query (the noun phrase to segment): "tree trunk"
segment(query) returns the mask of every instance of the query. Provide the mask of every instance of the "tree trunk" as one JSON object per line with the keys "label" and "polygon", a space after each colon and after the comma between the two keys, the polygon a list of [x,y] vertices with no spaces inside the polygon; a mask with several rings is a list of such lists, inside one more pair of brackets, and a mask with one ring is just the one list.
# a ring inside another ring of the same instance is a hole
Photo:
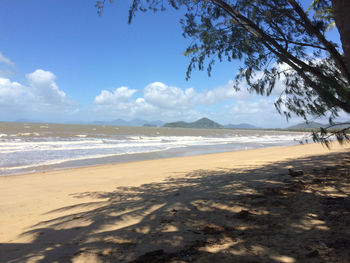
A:
{"label": "tree trunk", "polygon": [[348,0],[332,0],[332,6],[334,14],[335,20],[336,25],[340,34],[340,36],[345,57],[345,62],[348,69],[350,68],[350,1]]}

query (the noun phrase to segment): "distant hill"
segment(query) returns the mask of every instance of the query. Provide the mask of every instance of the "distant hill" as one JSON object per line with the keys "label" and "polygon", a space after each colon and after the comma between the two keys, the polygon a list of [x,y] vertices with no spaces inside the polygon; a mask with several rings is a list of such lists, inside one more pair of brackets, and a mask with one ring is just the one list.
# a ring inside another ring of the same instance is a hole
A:
{"label": "distant hill", "polygon": [[292,130],[309,129],[317,129],[321,127],[327,127],[327,125],[326,124],[322,124],[317,122],[313,122],[311,121],[307,123],[306,122],[291,126],[286,129],[288,129]]}
{"label": "distant hill", "polygon": [[238,129],[260,129],[260,128],[250,124],[245,123],[241,123],[239,124],[230,124],[224,125],[225,128]]}
{"label": "distant hill", "polygon": [[207,118],[202,118],[194,122],[189,123],[181,121],[169,123],[164,124],[163,128],[164,127],[170,127],[189,128],[201,128],[216,129],[220,129],[225,127]]}
{"label": "distant hill", "polygon": [[22,119],[18,119],[14,122],[30,123],[46,123],[45,121],[37,119],[33,119],[21,118]]}
{"label": "distant hill", "polygon": [[149,121],[141,119],[135,119],[128,121],[126,121],[122,119],[115,119],[117,120],[109,121],[95,121],[91,123],[94,124],[101,125],[120,126],[150,126],[154,127],[161,126],[165,123],[159,120],[155,121]]}
{"label": "distant hill", "polygon": [[347,123],[337,123],[336,127],[335,125],[334,128],[338,129],[342,129],[350,127],[350,126],[349,122],[345,122]]}
{"label": "distant hill", "polygon": [[157,127],[157,125],[149,124],[150,123],[146,123],[142,126],[145,127]]}
{"label": "distant hill", "polygon": [[[309,123],[304,122],[306,123],[302,123],[288,127],[287,129],[292,130],[304,130],[313,129],[324,128],[329,127],[329,124],[324,124],[316,122],[307,122]],[[350,125],[348,122],[340,123],[342,122],[336,122],[334,127],[330,127],[330,129],[339,129],[348,128]]]}

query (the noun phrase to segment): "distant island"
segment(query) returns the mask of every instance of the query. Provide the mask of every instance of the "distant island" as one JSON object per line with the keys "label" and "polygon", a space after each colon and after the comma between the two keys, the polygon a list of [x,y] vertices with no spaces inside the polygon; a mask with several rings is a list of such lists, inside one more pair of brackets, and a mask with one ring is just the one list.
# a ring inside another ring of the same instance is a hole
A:
{"label": "distant island", "polygon": [[[255,130],[259,129],[270,130],[301,131],[309,132],[318,130],[320,128],[326,128],[330,126],[328,123],[326,124],[312,121],[304,122],[284,128],[263,128],[252,125],[248,123],[230,124],[222,125],[208,118],[204,117],[193,122],[178,121],[166,123],[160,120],[156,120],[152,121],[141,119],[135,119],[129,120],[117,119],[109,121],[91,121],[93,122],[75,121],[63,122],[60,124],[75,124],[94,125],[117,126],[140,127],[148,127],[152,128],[157,127],[183,128],[224,129],[240,129]],[[336,122],[334,127],[329,128],[332,130],[342,129],[346,128],[350,126],[350,122]],[[29,119],[19,119],[13,122],[34,123],[53,123],[48,121]]]}
{"label": "distant island", "polygon": [[143,126],[148,127],[158,127],[163,126],[164,122],[163,122],[159,120],[153,121],[149,121],[141,119],[135,119],[128,121],[121,119],[115,119],[117,120],[107,121],[95,121],[88,124],[92,124],[102,125],[115,126],[120,126],[139,127]]}
{"label": "distant island", "polygon": [[236,129],[262,129],[258,127],[247,123],[241,123],[239,124],[230,124],[224,125],[225,128]]}
{"label": "distant island", "polygon": [[238,124],[232,124],[222,125],[208,118],[204,117],[194,122],[188,122],[180,121],[168,123],[164,124],[163,127],[190,128],[196,128],[217,129],[222,129],[226,128],[233,129],[259,129],[258,127],[248,124],[244,123]]}
{"label": "distant island", "polygon": [[146,123],[142,126],[145,127],[157,127],[159,126],[152,124]]}
{"label": "distant island", "polygon": [[[205,117],[193,122],[188,122],[180,121],[167,123],[163,125],[163,127],[180,128],[196,128],[217,129],[248,129],[252,130],[257,129],[263,129],[253,125],[245,123],[235,124],[230,124],[222,125]],[[311,131],[316,130],[320,128],[324,128],[329,127],[329,124],[324,124],[316,122],[311,121],[309,122],[305,122],[285,128],[273,129],[271,130],[281,130],[304,131]],[[342,129],[350,126],[350,123],[336,123],[337,125],[332,129]]]}
{"label": "distant island", "polygon": [[[262,129],[256,126],[246,123],[234,124],[230,124],[222,125],[205,117],[193,122],[187,122],[181,121],[166,123],[160,120],[156,120],[152,121],[148,120],[140,119],[139,118],[130,120],[117,119],[109,121],[101,121],[99,120],[87,122],[85,121],[72,121],[62,122],[59,124],[72,124],[95,125],[111,126],[143,127],[167,127],[190,128],[196,128],[219,129],[225,129],[223,128],[232,129]],[[23,119],[19,119],[14,122],[33,123],[56,123],[53,122],[38,120]]]}
{"label": "distant island", "polygon": [[313,129],[317,129],[321,127],[325,127],[328,125],[320,123],[311,121],[309,122],[305,122],[295,125],[289,127],[286,129],[293,130],[302,130]]}
{"label": "distant island", "polygon": [[197,121],[188,123],[183,121],[173,122],[164,124],[163,127],[168,127],[187,128],[198,128],[217,129],[221,129],[225,127],[207,118],[202,118],[198,120]]}
{"label": "distant island", "polygon": [[[321,128],[325,128],[331,126],[328,124],[324,124],[316,122],[311,121],[309,122],[305,122],[285,128],[288,130],[313,130]],[[349,127],[350,125],[349,123],[336,123],[336,126],[330,128],[337,129],[341,129]]]}

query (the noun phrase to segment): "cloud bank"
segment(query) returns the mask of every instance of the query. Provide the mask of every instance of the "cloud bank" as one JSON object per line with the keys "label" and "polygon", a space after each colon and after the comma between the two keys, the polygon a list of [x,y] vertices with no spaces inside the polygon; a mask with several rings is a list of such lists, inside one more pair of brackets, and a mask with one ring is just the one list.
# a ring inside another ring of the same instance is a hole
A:
{"label": "cloud bank", "polygon": [[[274,107],[274,102],[283,90],[283,80],[279,82],[270,97],[263,97],[250,92],[246,83],[242,82],[238,91],[233,88],[234,83],[231,79],[225,84],[209,89],[197,90],[193,87],[182,88],[157,81],[150,83],[141,89],[137,89],[124,86],[118,87],[111,90],[102,89],[95,97],[91,99],[92,103],[84,108],[68,97],[66,92],[58,86],[55,74],[50,71],[39,69],[25,75],[23,83],[12,80],[7,76],[1,75],[1,66],[8,68],[14,68],[15,64],[0,52],[0,121],[13,121],[19,119],[24,119],[51,121],[73,121],[80,120],[87,121],[104,120],[108,121],[120,118],[128,120],[138,118],[149,120],[175,121],[179,120],[192,121],[202,117],[208,117],[222,124],[247,122],[260,127],[279,127],[287,125],[283,117],[278,114]],[[292,119],[297,123],[301,119]]]}
{"label": "cloud bank", "polygon": [[55,81],[56,77],[52,72],[39,69],[31,73],[25,75],[27,84],[22,84],[16,81],[12,81],[8,78],[0,77],[0,116],[1,120],[13,120],[13,118],[21,118],[25,116],[27,118],[47,117],[51,114],[58,114],[70,112],[75,110],[76,104],[71,100],[67,98],[66,93],[59,88]]}
{"label": "cloud bank", "polygon": [[95,106],[94,111],[107,119],[126,118],[124,119],[141,118],[145,118],[151,120],[158,120],[172,121],[181,120],[192,121],[198,118],[205,116],[209,117],[224,124],[229,123],[235,123],[248,122],[262,127],[273,126],[277,127],[281,122],[282,117],[278,114],[274,107],[274,103],[276,96],[267,97],[255,96],[249,92],[244,83],[242,83],[242,88],[238,91],[233,88],[234,81],[230,80],[225,85],[219,86],[209,90],[203,90],[198,92],[193,88],[189,88],[183,89],[160,82],[155,82],[151,83],[139,91],[124,86],[111,91],[102,90],[100,94],[95,97],[94,102]]}

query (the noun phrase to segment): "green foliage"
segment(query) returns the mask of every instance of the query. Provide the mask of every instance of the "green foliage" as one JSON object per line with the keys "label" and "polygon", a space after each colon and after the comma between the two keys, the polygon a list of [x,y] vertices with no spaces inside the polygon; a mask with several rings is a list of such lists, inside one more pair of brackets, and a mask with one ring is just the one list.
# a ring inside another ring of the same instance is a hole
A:
{"label": "green foliage", "polygon": [[315,19],[322,20],[326,22],[327,24],[327,30],[334,29],[335,27],[335,23],[333,10],[331,4],[331,2],[326,0],[313,0],[311,4],[307,10],[307,12],[314,11],[313,15]]}
{"label": "green foliage", "polygon": [[[190,60],[186,75],[188,79],[194,69],[205,70],[210,74],[215,62],[240,60],[244,63],[236,77],[234,88],[239,91],[242,79],[248,83],[250,91],[254,91],[259,94],[269,96],[276,87],[277,83],[282,82],[284,89],[275,103],[276,109],[288,119],[295,115],[307,119],[328,116],[331,125],[341,110],[350,113],[350,71],[345,62],[342,52],[336,44],[326,39],[325,34],[329,27],[334,21],[330,0],[314,0],[307,12],[294,0],[133,0],[129,12],[129,23],[138,11],[157,11],[172,8],[185,10],[185,14],[181,22],[183,29],[183,37],[193,40],[184,53]],[[320,131],[319,136],[315,135],[315,140],[321,140],[326,137],[327,129]],[[100,14],[106,0],[98,2],[97,6]],[[343,133],[338,139],[347,138]]]}

